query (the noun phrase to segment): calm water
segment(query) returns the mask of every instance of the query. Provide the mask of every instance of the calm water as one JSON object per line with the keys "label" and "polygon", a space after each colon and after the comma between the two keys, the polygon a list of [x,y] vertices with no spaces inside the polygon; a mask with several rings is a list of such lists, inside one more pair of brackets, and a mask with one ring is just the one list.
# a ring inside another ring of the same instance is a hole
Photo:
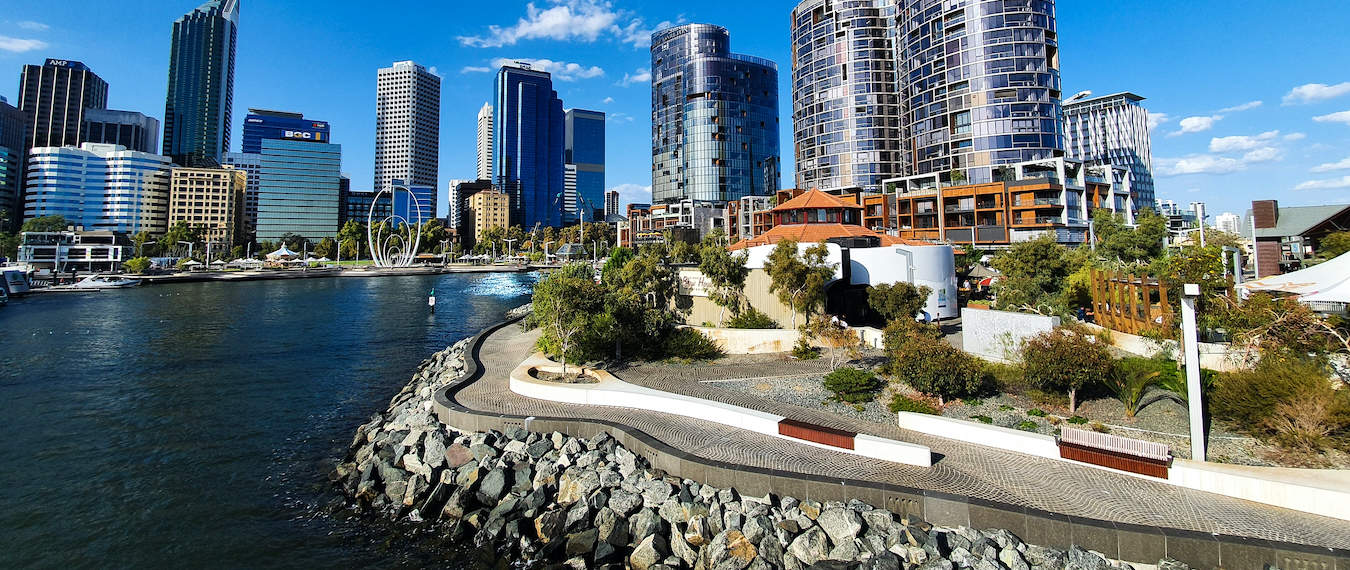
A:
{"label": "calm water", "polygon": [[[504,311],[525,301],[533,276],[490,274],[164,285],[98,293],[32,295],[0,308],[0,405],[4,411],[0,453],[0,567],[333,567],[431,564],[447,555],[417,540],[381,531],[348,516],[326,516],[324,506],[336,498],[325,477],[345,451],[357,426],[384,407],[425,357],[501,318]],[[440,302],[434,316],[426,308],[426,294],[434,285]]]}

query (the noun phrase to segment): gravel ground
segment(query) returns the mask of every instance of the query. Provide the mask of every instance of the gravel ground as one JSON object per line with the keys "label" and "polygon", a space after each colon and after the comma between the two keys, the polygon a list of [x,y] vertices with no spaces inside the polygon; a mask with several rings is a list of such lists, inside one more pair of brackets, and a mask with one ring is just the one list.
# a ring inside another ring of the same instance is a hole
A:
{"label": "gravel ground", "polygon": [[773,378],[731,381],[716,381],[715,386],[745,392],[777,401],[813,409],[818,409],[845,416],[888,425],[894,424],[894,417],[887,408],[884,401],[889,401],[889,395],[878,396],[877,400],[865,404],[863,411],[859,411],[850,404],[827,401],[833,395],[822,386],[823,377],[818,375],[789,378]]}

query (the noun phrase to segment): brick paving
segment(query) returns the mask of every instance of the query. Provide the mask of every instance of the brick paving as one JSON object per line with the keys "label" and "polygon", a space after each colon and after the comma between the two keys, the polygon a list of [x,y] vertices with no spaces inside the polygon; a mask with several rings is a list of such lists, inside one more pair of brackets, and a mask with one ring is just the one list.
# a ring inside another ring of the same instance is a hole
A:
{"label": "brick paving", "polygon": [[642,364],[610,371],[625,381],[662,390],[715,400],[819,424],[928,446],[938,456],[932,468],[915,467],[802,445],[786,440],[675,415],[634,409],[563,404],[520,396],[508,390],[508,374],[532,353],[537,335],[512,324],[486,337],[481,352],[485,375],[459,393],[458,401],[473,410],[511,414],[602,419],[634,427],[676,448],[706,459],[792,472],[881,482],[981,498],[1074,516],[1134,524],[1151,525],[1345,549],[1350,547],[1350,523],[1338,520],[1187,489],[1110,472],[937,437],[770,400],[701,381],[736,378],[770,377],[823,372],[828,364],[820,360],[800,362],[776,357],[737,357],[709,365]]}

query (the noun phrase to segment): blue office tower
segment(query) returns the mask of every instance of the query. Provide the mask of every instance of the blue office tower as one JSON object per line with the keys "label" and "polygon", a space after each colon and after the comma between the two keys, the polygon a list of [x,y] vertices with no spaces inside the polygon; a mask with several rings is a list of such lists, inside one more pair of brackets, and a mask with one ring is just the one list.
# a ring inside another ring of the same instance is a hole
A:
{"label": "blue office tower", "polygon": [[571,109],[565,113],[565,131],[564,162],[575,170],[575,197],[564,209],[568,223],[579,221],[593,222],[604,217],[605,165],[605,116],[603,112],[578,109]]}
{"label": "blue office tower", "polygon": [[163,154],[171,157],[176,165],[217,167],[223,154],[229,150],[237,30],[240,6],[240,0],[208,0],[196,9],[175,21],[173,28],[164,124]]}
{"label": "blue office tower", "polygon": [[532,70],[523,64],[512,67],[502,67],[497,76],[494,92],[495,104],[493,154],[494,182],[511,197],[510,219],[528,229],[538,225],[559,226],[563,225],[564,159],[565,128],[562,102],[553,89],[550,73]]}
{"label": "blue office tower", "polygon": [[281,140],[296,140],[325,143],[330,142],[331,134],[328,122],[305,119],[302,113],[257,109],[249,109],[243,128],[242,153],[257,154],[261,152],[261,141],[266,139]]}
{"label": "blue office tower", "polygon": [[[391,181],[392,198],[392,210],[394,217],[406,220],[410,223],[425,223],[435,218],[435,188],[427,186],[407,185],[405,181],[398,179]],[[403,192],[401,188],[406,188],[409,192]],[[381,198],[380,202],[384,202],[385,198]]]}

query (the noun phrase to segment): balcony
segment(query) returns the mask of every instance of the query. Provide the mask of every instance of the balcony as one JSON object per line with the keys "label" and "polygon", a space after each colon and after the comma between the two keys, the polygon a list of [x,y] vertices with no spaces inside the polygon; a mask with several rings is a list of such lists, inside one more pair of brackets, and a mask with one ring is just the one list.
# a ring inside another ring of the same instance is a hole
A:
{"label": "balcony", "polygon": [[949,205],[944,208],[945,213],[966,213],[973,212],[975,209],[973,205]]}
{"label": "balcony", "polygon": [[1017,200],[1014,204],[1015,207],[1028,207],[1047,206],[1058,207],[1063,206],[1063,201],[1058,198],[1038,198],[1031,200],[1025,199],[1021,200]]}

